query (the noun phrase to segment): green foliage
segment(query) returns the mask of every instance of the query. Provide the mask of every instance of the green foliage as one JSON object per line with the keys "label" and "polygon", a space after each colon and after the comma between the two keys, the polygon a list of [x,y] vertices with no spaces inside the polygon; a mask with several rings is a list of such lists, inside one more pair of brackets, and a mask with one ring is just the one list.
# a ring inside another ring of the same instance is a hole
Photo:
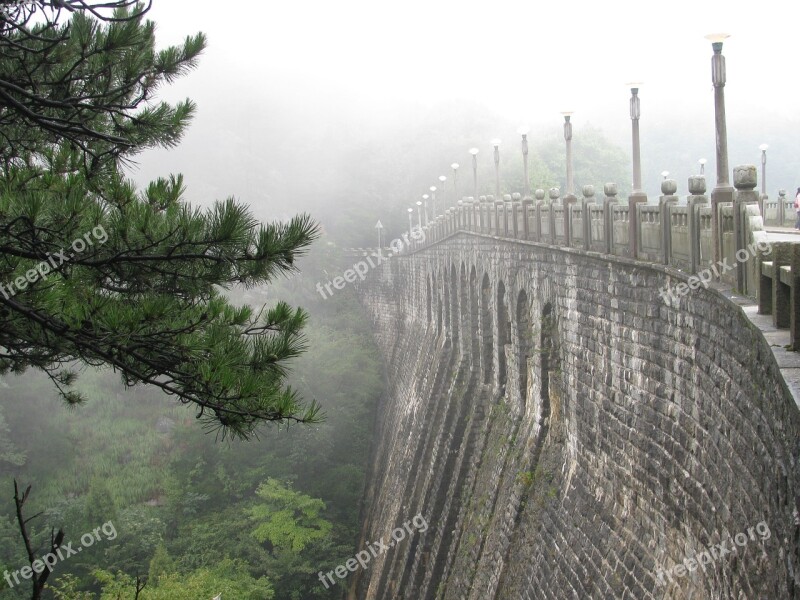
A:
{"label": "green foliage", "polygon": [[174,561],[170,556],[166,548],[163,544],[159,544],[150,562],[148,573],[148,581],[154,585],[158,585],[161,579],[177,571]]}
{"label": "green foliage", "polygon": [[[254,578],[248,573],[246,565],[239,561],[224,559],[211,568],[202,568],[187,574],[172,573],[163,575],[156,581],[149,581],[139,596],[139,600],[187,600],[210,599],[221,594],[223,598],[232,598],[244,600],[271,600],[275,595],[273,587],[266,577]],[[135,579],[122,573],[112,574],[107,571],[95,571],[94,577],[104,588],[98,600],[133,600],[135,595]]]}
{"label": "green foliage", "polygon": [[[156,50],[153,23],[145,20],[142,8],[122,1],[103,4],[90,15],[84,2],[66,23],[59,22],[61,11],[43,10],[43,20],[33,18],[24,10],[15,11],[16,26],[0,27],[0,82],[6,109],[0,117],[3,133],[0,143],[0,300],[0,374],[34,367],[46,372],[69,405],[86,401],[75,387],[74,362],[113,366],[126,385],[151,384],[196,407],[198,418],[208,427],[246,438],[263,422],[316,422],[319,410],[313,402],[306,406],[286,381],[287,363],[306,348],[302,332],[308,314],[281,301],[258,309],[232,306],[220,291],[236,285],[257,286],[296,269],[295,262],[317,236],[317,225],[305,214],[284,223],[259,224],[247,206],[229,198],[201,211],[184,199],[185,188],[181,175],[158,179],[141,192],[123,175],[124,160],[150,147],[176,145],[195,111],[190,100],[173,105],[153,102],[156,89],[193,69],[206,41],[202,34],[187,38],[183,45]],[[97,17],[116,6],[115,17],[102,24]]]}
{"label": "green foliage", "polygon": [[297,492],[275,479],[271,478],[257,488],[257,495],[261,502],[250,509],[251,519],[257,524],[251,534],[261,543],[269,542],[275,551],[290,551],[300,554],[310,543],[326,538],[330,533],[332,524],[320,516],[326,505],[322,501]]}

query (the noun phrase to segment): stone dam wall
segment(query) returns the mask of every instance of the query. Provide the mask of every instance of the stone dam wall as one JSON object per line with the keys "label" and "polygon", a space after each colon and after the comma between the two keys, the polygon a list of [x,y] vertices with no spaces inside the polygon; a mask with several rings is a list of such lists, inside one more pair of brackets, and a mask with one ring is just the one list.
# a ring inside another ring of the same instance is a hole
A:
{"label": "stone dam wall", "polygon": [[800,415],[765,337],[732,302],[713,289],[696,289],[682,297],[660,297],[658,289],[684,280],[664,267],[585,251],[460,232],[408,255],[396,256],[371,273],[358,290],[385,359],[388,387],[378,413],[373,462],[367,488],[361,547],[381,539],[388,542],[391,532],[421,513],[428,525],[372,559],[368,568],[352,575],[349,599],[511,599],[800,599],[800,515],[798,511],[800,436]]}

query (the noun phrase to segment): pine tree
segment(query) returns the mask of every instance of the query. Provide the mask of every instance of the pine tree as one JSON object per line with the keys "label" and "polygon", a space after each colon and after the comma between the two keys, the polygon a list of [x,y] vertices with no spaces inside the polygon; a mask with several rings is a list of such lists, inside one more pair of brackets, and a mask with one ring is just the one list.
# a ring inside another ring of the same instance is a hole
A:
{"label": "pine tree", "polygon": [[197,416],[210,428],[222,428],[222,433],[246,437],[262,422],[317,421],[316,403],[304,404],[285,382],[287,362],[304,350],[306,313],[280,302],[268,308],[233,307],[222,292],[234,285],[259,286],[295,269],[296,260],[317,236],[317,225],[305,214],[284,223],[258,224],[248,207],[230,197],[203,211],[187,203],[181,175],[159,179],[140,191],[124,176],[123,167],[134,155],[150,147],[177,145],[196,109],[191,99],[173,105],[155,101],[156,89],[193,69],[206,44],[204,35],[189,36],[182,45],[156,50],[153,22],[145,19],[149,7],[128,1],[44,0],[0,1],[0,373],[36,368],[46,372],[69,404],[83,401],[73,387],[76,365],[109,366],[120,373],[125,385],[150,384],[197,407]]}

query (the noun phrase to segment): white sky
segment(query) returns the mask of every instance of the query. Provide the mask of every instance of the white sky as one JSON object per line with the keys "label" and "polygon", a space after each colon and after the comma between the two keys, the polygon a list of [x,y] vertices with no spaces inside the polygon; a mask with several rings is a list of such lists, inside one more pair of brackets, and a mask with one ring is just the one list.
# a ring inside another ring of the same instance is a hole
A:
{"label": "white sky", "polygon": [[193,89],[208,82],[230,82],[240,78],[259,78],[264,93],[276,93],[271,84],[276,74],[307,81],[322,94],[340,94],[370,110],[404,101],[428,103],[435,100],[471,98],[525,121],[537,121],[546,114],[574,107],[576,121],[608,104],[626,104],[626,81],[643,80],[642,96],[655,112],[658,96],[687,103],[707,101],[710,95],[710,46],[702,35],[723,30],[732,35],[723,48],[728,61],[728,94],[732,112],[737,112],[738,99],[789,115],[797,104],[800,3],[790,0],[737,1],[679,0],[660,3],[626,0],[555,2],[416,0],[390,3],[371,0],[311,1],[240,1],[228,4],[206,1],[155,0],[152,16],[158,23],[161,43],[177,42],[185,34],[201,30],[209,35],[209,48],[198,71],[191,76]]}
{"label": "white sky", "polygon": [[[643,136],[650,122],[676,122],[674,144],[680,146],[680,115],[699,117],[713,137],[713,89],[711,83],[711,47],[704,34],[721,31],[732,34],[724,46],[728,75],[726,91],[729,133],[738,127],[757,131],[761,119],[800,121],[800,50],[800,3],[796,0],[675,0],[657,3],[645,0],[540,1],[408,0],[390,3],[376,0],[276,1],[239,0],[228,4],[206,0],[155,0],[151,15],[158,25],[157,38],[161,47],[179,42],[188,34],[204,31],[210,42],[197,70],[162,91],[163,100],[191,97],[200,107],[193,127],[200,129],[225,122],[226,98],[240,97],[257,110],[259,100],[278,97],[292,106],[291,121],[298,137],[311,138],[324,127],[353,136],[382,122],[395,124],[414,110],[443,102],[475,101],[519,123],[561,125],[560,110],[573,109],[576,132],[584,122],[600,127],[625,148],[630,129],[627,81],[644,81],[641,91]],[[179,149],[142,155],[137,179],[146,180],[176,169],[170,162],[181,154]],[[247,127],[247,114],[238,115],[236,140],[260,135]],[[732,157],[732,164],[758,161],[755,145],[751,156]]]}

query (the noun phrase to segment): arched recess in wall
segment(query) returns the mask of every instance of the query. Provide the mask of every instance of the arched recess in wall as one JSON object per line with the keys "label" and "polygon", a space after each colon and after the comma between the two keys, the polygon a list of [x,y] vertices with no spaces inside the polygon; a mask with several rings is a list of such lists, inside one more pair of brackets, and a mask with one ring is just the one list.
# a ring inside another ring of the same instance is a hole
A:
{"label": "arched recess in wall", "polygon": [[525,290],[521,290],[518,296],[517,301],[516,320],[517,328],[518,351],[517,356],[519,368],[519,390],[521,401],[521,411],[523,414],[527,402],[527,398],[529,378],[529,373],[528,360],[530,356],[532,339],[530,319],[530,309],[527,294]]}
{"label": "arched recess in wall", "polygon": [[432,277],[432,285],[433,299],[435,303],[436,311],[436,326],[437,336],[442,334],[442,306],[441,297],[437,285],[437,280],[435,274]]}
{"label": "arched recess in wall", "polygon": [[550,400],[551,378],[557,371],[556,367],[557,357],[555,354],[555,343],[556,327],[555,316],[550,303],[546,303],[542,311],[540,339],[541,365],[540,382],[541,417],[542,422],[546,422],[550,414]]}
{"label": "arched recess in wall", "polygon": [[460,320],[459,324],[462,329],[462,345],[466,346],[470,334],[469,311],[469,291],[467,285],[466,265],[462,262],[460,267],[459,280],[459,316]]}
{"label": "arched recess in wall", "polygon": [[431,278],[426,276],[426,324],[429,325],[432,323],[432,303],[431,282]]}
{"label": "arched recess in wall", "polygon": [[458,282],[458,271],[455,265],[451,263],[450,272],[450,298],[451,304],[450,308],[451,320],[451,336],[454,345],[458,342],[459,330],[459,326],[458,293],[459,289]]}
{"label": "arched recess in wall", "polygon": [[482,280],[481,289],[481,318],[480,327],[483,346],[482,359],[484,379],[484,384],[490,384],[491,382],[493,363],[493,341],[492,322],[490,308],[490,303],[491,287],[488,274],[485,274]]}
{"label": "arched recess in wall", "polygon": [[479,305],[480,301],[478,293],[476,268],[473,265],[470,270],[469,283],[469,304],[470,316],[469,329],[471,341],[471,349],[473,360],[478,362],[480,348],[479,333],[478,329],[479,325]]}
{"label": "arched recess in wall", "polygon": [[451,292],[449,284],[448,269],[445,267],[442,274],[443,297],[444,313],[444,322],[445,334],[449,337],[452,331],[451,326],[450,295]]}
{"label": "arched recess in wall", "polygon": [[498,384],[502,387],[506,385],[507,377],[507,367],[505,350],[505,346],[510,343],[510,325],[508,313],[506,306],[506,296],[505,287],[502,281],[499,281],[497,291],[497,319],[498,341]]}

